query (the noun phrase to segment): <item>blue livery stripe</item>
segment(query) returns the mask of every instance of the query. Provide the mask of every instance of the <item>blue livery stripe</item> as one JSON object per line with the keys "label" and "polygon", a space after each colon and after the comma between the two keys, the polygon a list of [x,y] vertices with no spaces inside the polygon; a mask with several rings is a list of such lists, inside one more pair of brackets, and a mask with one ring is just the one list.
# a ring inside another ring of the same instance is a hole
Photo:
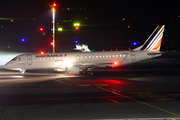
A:
{"label": "blue livery stripe", "polygon": [[152,43],[150,43],[150,44],[146,50],[147,50],[157,41],[160,36],[162,36],[163,30],[162,28],[161,30],[158,34],[154,39]]}
{"label": "blue livery stripe", "polygon": [[[154,39],[154,40],[153,39],[156,35],[158,33],[162,26],[157,27],[153,34],[151,35],[147,42],[143,46],[140,50],[144,50],[150,43],[152,41],[152,44],[156,39]],[[160,36],[158,35],[158,36]],[[161,33],[161,32],[160,32]],[[153,40],[153,41],[152,40]]]}

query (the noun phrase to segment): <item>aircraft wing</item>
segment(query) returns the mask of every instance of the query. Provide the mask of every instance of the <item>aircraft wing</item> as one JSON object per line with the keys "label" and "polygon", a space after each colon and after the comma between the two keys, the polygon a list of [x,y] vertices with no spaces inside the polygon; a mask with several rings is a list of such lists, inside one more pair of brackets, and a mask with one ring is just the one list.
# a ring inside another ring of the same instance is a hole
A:
{"label": "aircraft wing", "polygon": [[74,64],[79,66],[82,67],[93,67],[91,66],[98,67],[104,67],[109,66],[113,67],[114,66],[119,66],[114,64],[114,63],[76,63],[78,64]]}

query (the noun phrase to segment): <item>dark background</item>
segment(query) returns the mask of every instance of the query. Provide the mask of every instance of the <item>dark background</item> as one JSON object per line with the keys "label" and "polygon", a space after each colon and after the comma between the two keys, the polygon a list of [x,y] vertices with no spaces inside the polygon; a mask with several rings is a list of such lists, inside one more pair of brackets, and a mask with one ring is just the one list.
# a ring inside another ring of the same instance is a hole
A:
{"label": "dark background", "polygon": [[[85,0],[60,0],[56,1],[46,0],[20,0],[12,1],[2,0],[0,6],[0,51],[23,52],[34,52],[38,53],[41,51],[48,52],[52,52],[52,46],[49,44],[52,40],[52,13],[51,9],[49,5],[55,2],[59,4],[57,8],[56,15],[56,30],[59,26],[63,27],[63,32],[56,31],[56,52],[61,52],[72,51],[75,46],[75,40],[78,40],[80,44],[88,44],[90,49],[96,51],[100,51],[104,50],[106,51],[118,49],[119,50],[126,50],[130,47],[132,49],[144,43],[145,41],[156,27],[158,25],[166,24],[161,50],[165,51],[174,50],[179,50],[180,40],[180,9],[178,1],[160,1],[146,0],[148,1],[140,0],[124,0],[117,1],[113,0],[109,1]],[[78,35],[73,25],[74,22],[79,22],[81,24]],[[40,27],[44,28],[44,33],[40,32]],[[133,46],[133,42],[137,42],[137,46]],[[21,39],[25,39],[24,43]]]}

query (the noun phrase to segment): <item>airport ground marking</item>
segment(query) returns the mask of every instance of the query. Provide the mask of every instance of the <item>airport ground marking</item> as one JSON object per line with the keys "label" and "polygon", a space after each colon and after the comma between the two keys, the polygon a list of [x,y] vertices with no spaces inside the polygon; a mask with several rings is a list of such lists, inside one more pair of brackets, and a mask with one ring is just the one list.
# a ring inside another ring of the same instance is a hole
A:
{"label": "airport ground marking", "polygon": [[115,94],[126,98],[140,103],[148,106],[162,111],[176,116],[180,117],[180,115],[166,110],[152,105],[141,101],[135,99],[124,95],[111,90],[109,90],[105,88],[101,87],[97,85],[97,87],[101,89]]}
{"label": "airport ground marking", "polygon": [[91,86],[91,84],[76,84],[77,86],[86,87]]}

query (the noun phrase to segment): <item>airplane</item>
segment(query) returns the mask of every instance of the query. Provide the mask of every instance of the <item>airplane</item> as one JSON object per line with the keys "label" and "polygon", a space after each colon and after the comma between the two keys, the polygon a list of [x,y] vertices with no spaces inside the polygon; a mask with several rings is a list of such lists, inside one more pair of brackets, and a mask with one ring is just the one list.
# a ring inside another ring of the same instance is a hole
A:
{"label": "airplane", "polygon": [[114,51],[110,51],[104,52],[106,51],[96,52],[76,52],[54,53],[49,53],[41,55],[42,54],[24,54],[17,56],[10,61],[6,64],[4,66],[5,69],[15,70],[19,70],[22,74],[24,77],[26,69],[27,70],[36,69],[53,69],[56,71],[65,71],[66,74],[74,74],[87,73],[91,75],[94,75],[93,68],[98,67],[104,67],[108,66],[113,67],[130,64],[144,60],[153,58],[162,55],[162,52],[160,52],[160,49],[163,35],[165,27],[165,25],[160,25],[155,28],[155,29],[145,42],[144,44],[132,50]]}

